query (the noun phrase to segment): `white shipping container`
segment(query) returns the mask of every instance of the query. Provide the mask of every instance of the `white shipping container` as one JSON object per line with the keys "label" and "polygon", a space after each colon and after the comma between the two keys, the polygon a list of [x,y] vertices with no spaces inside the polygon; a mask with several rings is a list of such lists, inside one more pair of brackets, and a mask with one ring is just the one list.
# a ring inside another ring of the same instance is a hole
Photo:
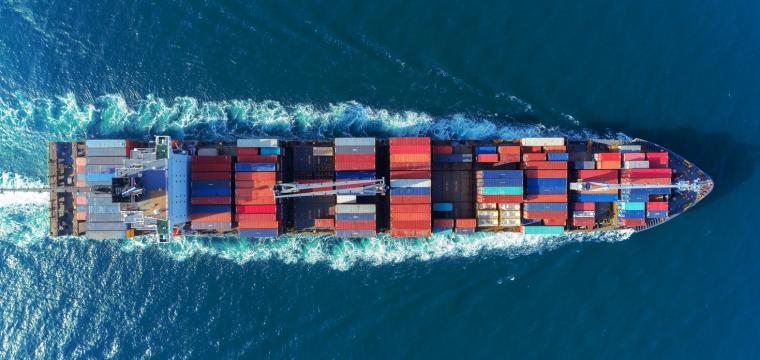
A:
{"label": "white shipping container", "polygon": [[515,210],[519,211],[520,209],[520,204],[518,203],[502,203],[500,204],[499,205],[499,209],[502,210]]}
{"label": "white shipping container", "polygon": [[375,208],[375,204],[338,204],[335,208],[335,213],[374,213],[376,212]]}
{"label": "white shipping container", "polygon": [[237,147],[278,147],[278,140],[269,138],[270,139],[237,139]]}
{"label": "white shipping container", "polygon": [[480,210],[496,210],[497,208],[497,204],[495,203],[477,203],[477,209]]}
{"label": "white shipping container", "polygon": [[313,150],[313,156],[333,156],[333,148],[331,147],[314,147]]}
{"label": "white shipping container", "polygon": [[640,152],[641,150],[641,145],[621,145],[617,148],[621,151],[635,151]]}
{"label": "white shipping container", "polygon": [[498,219],[482,218],[480,218],[476,221],[478,221],[478,226],[481,227],[490,227],[496,226],[500,225]]}
{"label": "white shipping container", "polygon": [[641,160],[639,161],[624,161],[623,164],[623,168],[626,169],[645,169],[649,168],[649,161],[647,160]]}
{"label": "white shipping container", "polygon": [[554,138],[522,138],[520,143],[524,146],[561,146],[565,145],[565,139],[561,137]]}
{"label": "white shipping container", "polygon": [[200,156],[217,156],[218,154],[218,149],[216,148],[201,148],[197,150],[197,155]]}
{"label": "white shipping container", "polygon": [[87,157],[101,157],[126,156],[126,148],[122,147],[103,147],[101,148],[88,148],[86,153]]}
{"label": "white shipping container", "polygon": [[88,222],[87,229],[88,227],[88,231],[94,230],[101,231],[105,231],[126,230],[126,224],[119,222]]}
{"label": "white shipping container", "polygon": [[499,215],[499,211],[495,210],[481,210],[477,211],[477,218],[494,219],[498,219]]}
{"label": "white shipping container", "polygon": [[334,146],[375,146],[375,138],[366,137],[364,138],[334,138]]}
{"label": "white shipping container", "polygon": [[430,188],[433,182],[429,179],[390,179],[390,185],[392,188],[397,187],[426,188]]}
{"label": "white shipping container", "polygon": [[509,210],[505,211],[501,211],[500,213],[500,217],[503,218],[520,218],[521,214],[519,210],[517,211],[512,210]]}
{"label": "white shipping container", "polygon": [[337,204],[351,204],[356,203],[357,197],[354,195],[338,195],[337,194],[336,199]]}
{"label": "white shipping container", "polygon": [[519,219],[501,219],[499,223],[500,226],[507,227],[520,226],[521,224],[521,220]]}
{"label": "white shipping container", "polygon": [[86,140],[86,148],[126,148],[126,140],[122,139],[93,139],[91,140]]}
{"label": "white shipping container", "polygon": [[93,231],[87,230],[85,237],[89,239],[96,240],[104,240],[121,239],[125,237],[125,231]]}
{"label": "white shipping container", "polygon": [[595,217],[595,212],[593,211],[573,211],[573,217],[591,217],[591,218]]}

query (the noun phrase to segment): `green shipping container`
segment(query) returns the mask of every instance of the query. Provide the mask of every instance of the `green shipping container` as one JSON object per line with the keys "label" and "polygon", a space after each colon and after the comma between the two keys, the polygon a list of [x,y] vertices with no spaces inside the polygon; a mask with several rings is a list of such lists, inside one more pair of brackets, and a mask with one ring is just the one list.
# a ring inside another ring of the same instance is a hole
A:
{"label": "green shipping container", "polygon": [[563,226],[523,226],[523,234],[546,235],[550,235],[563,234],[565,230]]}
{"label": "green shipping container", "polygon": [[478,187],[478,193],[482,195],[519,195],[523,194],[523,187]]}

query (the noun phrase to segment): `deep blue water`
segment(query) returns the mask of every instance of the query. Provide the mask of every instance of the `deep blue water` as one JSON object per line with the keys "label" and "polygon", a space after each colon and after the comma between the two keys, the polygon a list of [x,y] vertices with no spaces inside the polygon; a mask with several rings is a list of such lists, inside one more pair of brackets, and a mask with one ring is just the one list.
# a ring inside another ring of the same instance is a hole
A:
{"label": "deep blue water", "polygon": [[102,2],[74,1],[1,1],[0,6],[0,163],[4,186],[45,181],[44,140],[164,134],[182,137],[264,134],[305,137],[352,135],[428,134],[439,137],[482,138],[545,134],[625,136],[645,138],[669,147],[705,169],[716,181],[716,190],[704,202],[666,225],[637,235],[532,241],[501,237],[439,238],[427,241],[368,240],[358,243],[297,239],[253,243],[233,240],[189,240],[167,247],[142,243],[110,243],[71,239],[48,239],[45,198],[0,196],[0,358],[504,358],[757,358],[760,354],[760,245],[757,240],[760,146],[760,21],[757,1],[498,1],[360,2],[354,1],[292,2],[206,1]]}

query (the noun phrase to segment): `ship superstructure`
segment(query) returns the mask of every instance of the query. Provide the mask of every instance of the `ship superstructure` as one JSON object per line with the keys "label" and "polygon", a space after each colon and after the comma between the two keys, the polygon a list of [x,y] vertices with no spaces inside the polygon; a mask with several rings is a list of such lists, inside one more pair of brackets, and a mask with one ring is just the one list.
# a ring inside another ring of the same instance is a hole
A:
{"label": "ship superstructure", "polygon": [[346,238],[364,238],[387,232],[391,237],[427,237],[435,233],[472,233],[478,231],[501,231],[537,234],[614,230],[624,228],[640,231],[670,220],[705,197],[714,186],[708,175],[682,157],[646,140],[573,140],[560,137],[478,141],[434,141],[427,137],[365,138],[338,138],[331,140],[293,140],[269,138],[241,139],[234,141],[177,141],[163,135],[148,141],[116,140],[109,139],[49,143],[49,188],[34,191],[51,191],[51,236],[80,235],[95,239],[117,239],[151,234],[163,242],[182,235],[229,234],[259,238],[275,237],[288,233],[327,233]]}

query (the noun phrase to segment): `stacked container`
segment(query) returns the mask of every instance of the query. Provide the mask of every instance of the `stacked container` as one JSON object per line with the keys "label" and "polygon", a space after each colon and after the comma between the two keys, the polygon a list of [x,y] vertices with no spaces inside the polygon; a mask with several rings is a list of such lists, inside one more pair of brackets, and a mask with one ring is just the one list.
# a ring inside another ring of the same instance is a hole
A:
{"label": "stacked container", "polygon": [[[374,180],[376,177],[375,169],[376,165],[375,142],[375,138],[335,138],[334,142],[335,148],[335,176],[336,182],[356,180]],[[340,195],[367,195],[374,196],[375,192],[370,192],[364,193],[360,191],[362,186],[353,185],[344,187],[338,186],[337,189],[341,190]]]}
{"label": "stacked container", "polygon": [[[112,179],[115,175],[117,168],[123,167],[130,147],[127,140],[107,140],[86,140],[86,158],[82,160],[76,160],[77,169],[81,171],[84,166],[84,172],[78,174],[77,183],[84,182],[87,186],[104,185],[112,185]],[[113,202],[111,194],[97,194],[90,192],[85,198],[77,197],[78,209],[83,214],[77,214],[78,219],[86,218],[87,224],[87,237],[94,239],[116,239],[125,237],[126,224],[121,220],[120,205]]]}
{"label": "stacked container", "polygon": [[274,237],[279,235],[280,224],[277,215],[277,208],[273,188],[277,181],[277,166],[281,152],[277,139],[238,139],[237,144],[237,161],[235,165],[235,190],[236,218],[240,234],[249,237]]}
{"label": "stacked container", "polygon": [[[518,204],[516,211],[519,215],[519,203],[521,203],[523,198],[523,170],[480,170],[476,172],[477,206],[477,210],[476,214],[478,227],[519,226],[519,216],[517,217],[518,225],[514,225],[513,205]],[[500,205],[504,205],[505,216],[509,214],[509,216],[505,217],[502,225],[500,210]]]}
{"label": "stacked container", "polygon": [[[231,180],[232,156],[192,156],[191,161],[191,229],[224,232],[232,229],[232,210],[231,206],[232,200]],[[214,153],[205,151],[203,153],[212,154]]]}
{"label": "stacked container", "polygon": [[426,237],[431,235],[431,142],[429,137],[402,137],[402,138],[389,138],[391,196],[390,201],[391,205],[390,228],[391,236],[398,237]]}
{"label": "stacked container", "polygon": [[646,158],[646,154],[639,152],[632,152],[628,153],[622,153],[623,163],[623,169],[649,168],[649,162]]}
{"label": "stacked container", "polygon": [[656,219],[663,218],[668,218],[668,201],[654,201],[652,202],[646,202],[646,218]]}
{"label": "stacked container", "polygon": [[572,225],[576,227],[593,227],[595,223],[595,213],[596,203],[592,202],[574,202],[573,205],[572,221]]}
{"label": "stacked container", "polygon": [[475,147],[476,161],[480,163],[499,163],[499,157],[496,146],[488,145],[481,145]]}
{"label": "stacked container", "polygon": [[605,153],[594,153],[594,159],[596,162],[596,168],[609,170],[614,169],[621,169],[622,154],[615,152],[609,152]]}
{"label": "stacked container", "polygon": [[[626,184],[651,185],[670,185],[672,180],[672,169],[666,168],[658,168],[654,169],[625,169],[621,171],[621,183]],[[649,188],[647,189],[627,189],[621,191],[621,200],[637,202],[648,202],[651,195],[670,195],[670,188]]]}
{"label": "stacked container", "polygon": [[[618,170],[613,169],[607,170],[598,170],[576,170],[576,179],[581,182],[593,182],[609,184],[618,184]],[[613,202],[618,200],[618,190],[614,189],[599,191],[600,190],[589,191],[576,191],[575,197],[575,201],[580,202]]]}
{"label": "stacked container", "polygon": [[525,233],[537,233],[552,232],[555,227],[564,228],[567,224],[568,213],[567,204],[567,174],[569,156],[564,138],[526,138],[521,140],[522,145],[523,159],[522,166],[526,173],[526,188],[525,203],[523,207],[523,218],[529,220],[540,220],[545,229],[535,229],[536,225],[523,227]]}
{"label": "stacked container", "polygon": [[647,161],[649,162],[649,168],[669,168],[669,156],[667,152],[649,152],[645,153]]}
{"label": "stacked container", "polygon": [[521,225],[521,207],[520,203],[502,203],[498,205],[499,211],[499,227],[516,227]]}
{"label": "stacked container", "polygon": [[520,158],[521,154],[520,146],[516,145],[515,146],[509,145],[500,145],[497,150],[499,157],[499,163],[516,163],[520,162]]}
{"label": "stacked container", "polygon": [[335,206],[335,221],[336,237],[357,238],[372,237],[376,236],[376,208],[375,204],[339,204]]}
{"label": "stacked container", "polygon": [[617,203],[618,223],[623,226],[628,227],[640,227],[646,225],[645,219],[646,203],[644,202],[629,202],[621,201]]}
{"label": "stacked container", "polygon": [[455,218],[455,232],[459,234],[471,234],[475,232],[476,227],[477,223],[477,219],[471,218]]}

